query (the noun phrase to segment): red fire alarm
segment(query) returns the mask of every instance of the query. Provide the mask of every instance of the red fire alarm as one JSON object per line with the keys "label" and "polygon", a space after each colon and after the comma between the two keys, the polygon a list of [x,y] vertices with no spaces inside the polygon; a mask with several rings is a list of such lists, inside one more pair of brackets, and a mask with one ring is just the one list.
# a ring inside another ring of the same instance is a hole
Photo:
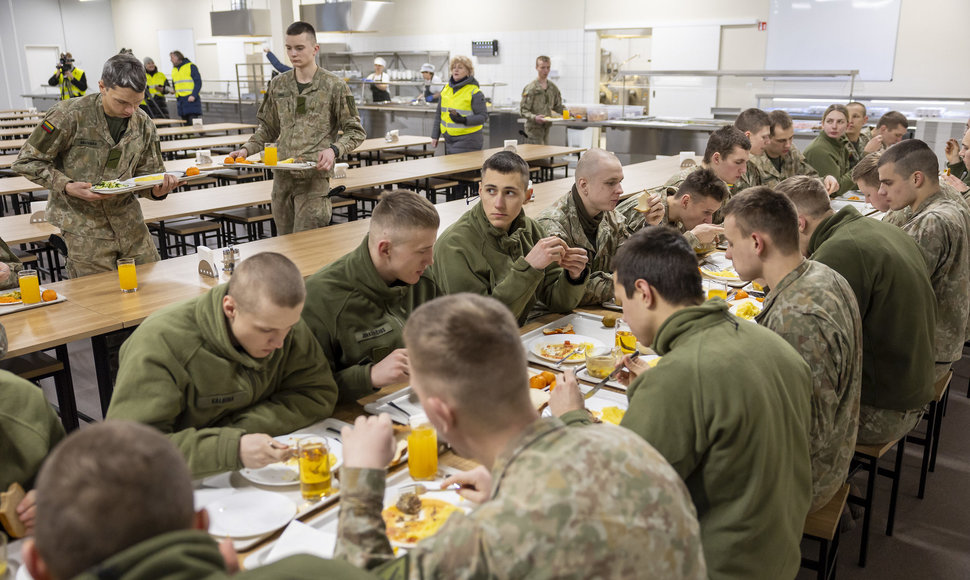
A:
{"label": "red fire alarm", "polygon": [[767,22],[765,21],[759,21],[757,22],[758,30],[761,31],[766,31],[767,27]]}

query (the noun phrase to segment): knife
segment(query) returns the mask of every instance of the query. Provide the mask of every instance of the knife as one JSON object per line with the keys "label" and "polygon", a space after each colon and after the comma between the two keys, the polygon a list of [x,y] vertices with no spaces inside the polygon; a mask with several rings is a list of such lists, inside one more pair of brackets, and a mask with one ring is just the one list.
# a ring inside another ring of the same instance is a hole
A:
{"label": "knife", "polygon": [[[584,399],[589,399],[609,381],[615,377],[618,372],[625,367],[621,366],[614,369],[608,376],[604,378],[598,383],[587,393],[584,395]],[[635,351],[631,356],[631,361],[635,360],[639,357],[640,353],[639,351]]]}

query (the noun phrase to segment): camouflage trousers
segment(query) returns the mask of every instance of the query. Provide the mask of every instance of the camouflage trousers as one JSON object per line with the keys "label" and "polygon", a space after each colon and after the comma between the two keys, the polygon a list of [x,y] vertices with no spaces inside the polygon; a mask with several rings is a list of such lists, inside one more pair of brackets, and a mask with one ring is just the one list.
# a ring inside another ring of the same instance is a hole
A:
{"label": "camouflage trousers", "polygon": [[533,144],[546,145],[548,142],[551,125],[550,123],[546,123],[540,124],[532,122],[526,122],[525,127],[525,132],[528,136],[525,142],[529,144]]}
{"label": "camouflage trousers", "polygon": [[313,170],[296,172],[275,171],[272,195],[272,205],[274,218],[279,235],[319,228],[329,225],[332,215],[332,204],[328,196],[330,189],[329,178],[322,172]]}
{"label": "camouflage trousers", "polygon": [[160,257],[146,225],[143,223],[131,230],[131,236],[121,239],[116,238],[108,240],[88,237],[68,232],[60,233],[66,244],[68,254],[66,268],[69,278],[76,278],[102,272],[117,270],[116,260],[123,258],[134,258],[137,265],[159,261]]}
{"label": "camouflage trousers", "polygon": [[915,427],[923,413],[922,409],[906,411],[899,411],[884,409],[869,406],[862,404],[860,410],[857,443],[865,445],[881,445],[897,439],[905,435]]}

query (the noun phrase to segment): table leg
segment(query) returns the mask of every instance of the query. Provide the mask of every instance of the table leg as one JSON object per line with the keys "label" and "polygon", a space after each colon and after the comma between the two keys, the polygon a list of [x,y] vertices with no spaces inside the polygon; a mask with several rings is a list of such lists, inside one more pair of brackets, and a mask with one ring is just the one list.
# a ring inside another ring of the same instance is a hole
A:
{"label": "table leg", "polygon": [[91,338],[95,366],[100,402],[103,416],[106,416],[107,411],[113,391],[113,387],[110,370],[110,365],[107,341],[107,335],[99,335]]}
{"label": "table leg", "polygon": [[63,344],[55,347],[56,358],[63,364],[63,370],[54,377],[55,390],[61,416],[61,420],[66,432],[71,432],[79,427],[79,421],[75,393],[74,391],[67,345]]}
{"label": "table leg", "polygon": [[168,252],[167,242],[164,223],[164,219],[158,222],[159,226],[158,232],[159,242],[159,249],[160,257],[163,261],[169,257]]}

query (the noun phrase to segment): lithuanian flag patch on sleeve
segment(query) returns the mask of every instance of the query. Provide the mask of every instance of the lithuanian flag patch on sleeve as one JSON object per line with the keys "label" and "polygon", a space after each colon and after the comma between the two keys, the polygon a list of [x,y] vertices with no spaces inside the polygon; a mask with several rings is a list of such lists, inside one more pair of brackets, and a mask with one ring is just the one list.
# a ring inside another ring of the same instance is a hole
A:
{"label": "lithuanian flag patch on sleeve", "polygon": [[48,134],[52,134],[55,130],[56,129],[53,124],[52,125],[49,121],[45,120],[41,125],[42,129]]}

